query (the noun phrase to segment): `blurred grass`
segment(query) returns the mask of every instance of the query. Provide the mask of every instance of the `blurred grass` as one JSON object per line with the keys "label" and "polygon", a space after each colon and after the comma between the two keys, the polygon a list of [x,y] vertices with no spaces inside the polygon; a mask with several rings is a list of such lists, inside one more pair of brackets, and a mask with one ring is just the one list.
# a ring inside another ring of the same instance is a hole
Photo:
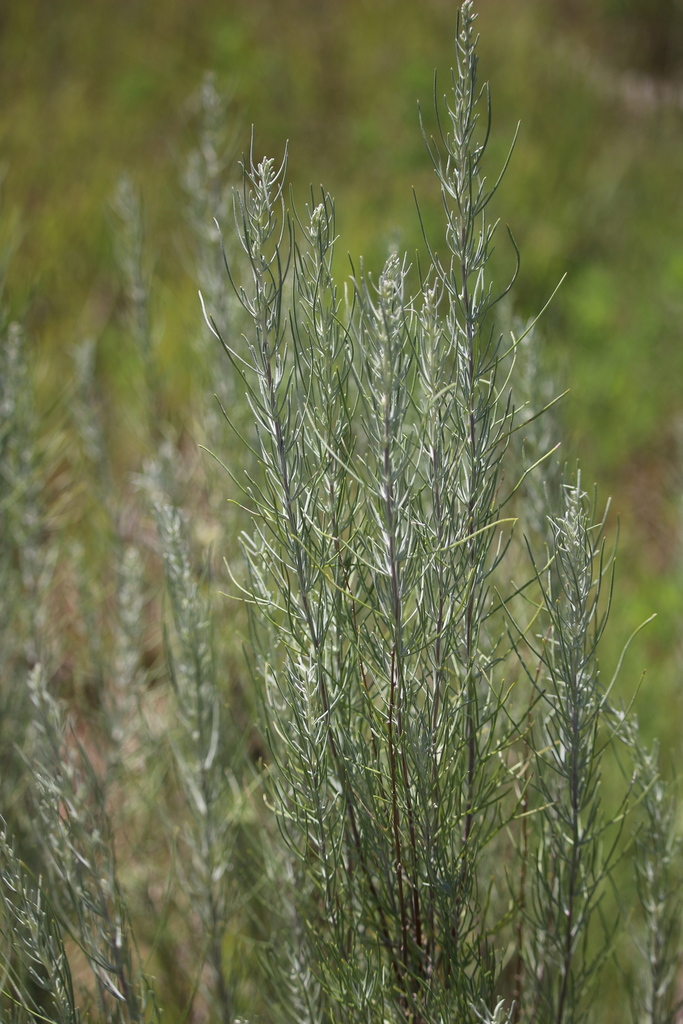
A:
{"label": "blurred grass", "polygon": [[[202,378],[192,341],[202,330],[179,176],[182,154],[193,144],[194,97],[206,68],[232,93],[239,152],[248,145],[248,125],[255,123],[257,150],[279,155],[290,139],[290,177],[298,202],[305,203],[308,185],[322,181],[336,198],[339,230],[355,261],[362,252],[372,268],[395,241],[412,252],[422,241],[411,189],[415,188],[432,238],[438,221],[437,194],[417,126],[416,99],[421,99],[429,131],[433,67],[444,77],[452,59],[455,4],[441,0],[241,0],[166,0],[152,5],[136,0],[25,0],[0,10],[0,157],[8,166],[3,193],[6,219],[22,221],[22,241],[10,267],[7,296],[13,314],[26,316],[42,433],[56,430],[55,403],[71,379],[70,349],[85,338],[95,338],[97,379],[115,483],[122,484],[149,453],[142,369],[123,314],[124,298],[112,240],[111,197],[121,170],[129,173],[143,195],[152,297],[154,358],[160,382],[155,416],[174,425],[177,442],[192,445]],[[580,457],[586,479],[596,478],[621,517],[622,537],[610,662],[631,630],[654,610],[659,615],[628,657],[624,686],[632,691],[645,665],[649,676],[638,706],[647,731],[659,732],[670,751],[678,741],[682,590],[679,422],[682,410],[683,206],[679,172],[683,162],[683,16],[672,0],[571,0],[479,0],[482,70],[493,86],[493,158],[501,162],[520,118],[520,139],[497,203],[522,252],[522,270],[513,296],[522,317],[537,313],[566,271],[567,278],[542,321],[549,367],[570,393],[563,403],[569,462]],[[53,505],[62,493],[59,526],[81,537],[94,553],[104,545],[97,495],[69,443],[46,490]],[[496,272],[502,282],[514,263],[501,231]]]}

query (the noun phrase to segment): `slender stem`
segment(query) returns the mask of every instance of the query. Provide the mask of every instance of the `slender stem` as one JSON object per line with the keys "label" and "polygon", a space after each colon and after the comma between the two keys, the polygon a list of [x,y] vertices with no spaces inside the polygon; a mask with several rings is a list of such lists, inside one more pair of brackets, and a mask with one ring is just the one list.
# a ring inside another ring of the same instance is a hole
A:
{"label": "slender stem", "polygon": [[573,698],[572,721],[573,731],[571,756],[572,760],[570,785],[571,803],[571,821],[572,833],[569,878],[564,912],[566,919],[564,933],[564,945],[562,967],[562,978],[556,1017],[556,1024],[562,1024],[567,996],[573,957],[574,921],[580,849],[579,819],[580,807],[578,768],[579,749],[578,695],[576,691],[576,680],[572,680]]}
{"label": "slender stem", "polygon": [[[528,792],[531,750],[529,738],[531,734],[531,716],[534,690],[532,690],[527,711],[526,730],[524,741],[524,750],[526,765],[522,783],[524,787],[520,808],[522,819],[522,843],[519,893],[517,903],[517,923],[515,931],[516,956],[513,989],[513,1004],[511,1024],[518,1024],[520,1019],[524,994],[524,917],[526,910],[526,889],[529,853],[529,826],[528,813],[529,805]],[[534,691],[537,687],[543,663],[540,658],[535,672]]]}
{"label": "slender stem", "polygon": [[286,458],[282,425],[277,406],[277,400],[271,366],[271,355],[267,340],[267,327],[265,309],[261,309],[262,354],[267,384],[271,418],[275,432],[275,443],[278,461],[278,469],[284,493],[287,518],[289,528],[290,548],[294,561],[302,609],[316,656],[316,674],[326,726],[327,737],[345,798],[345,806],[354,845],[379,918],[379,927],[384,945],[390,956],[394,970],[399,979],[401,972],[395,959],[388,921],[366,859],[354,808],[350,796],[352,791],[348,781],[344,760],[340,753],[330,719],[330,702],[321,659],[321,644],[312,614],[303,562],[303,548],[298,525],[295,518],[290,476]]}
{"label": "slender stem", "polygon": [[[475,365],[474,336],[468,287],[469,269],[464,258],[461,267],[462,292],[461,297],[465,317],[468,359],[468,391],[469,471],[469,489],[467,509],[468,550],[470,575],[469,592],[466,611],[466,638],[465,657],[467,676],[467,739],[468,757],[467,780],[467,805],[465,827],[465,845],[467,845],[472,827],[473,799],[476,765],[476,739],[475,710],[477,697],[474,679],[474,616],[476,597],[476,576],[477,562],[474,515],[477,467],[476,418],[474,406],[476,369]],[[466,251],[467,229],[464,223],[460,233],[463,256]]]}
{"label": "slender stem", "polygon": [[397,783],[396,756],[394,738],[394,714],[396,698],[396,650],[392,647],[391,662],[391,672],[390,695],[388,715],[388,736],[391,783],[392,809],[392,822],[395,857],[395,870],[398,889],[401,929],[401,962],[404,968],[407,966],[407,921],[403,885],[403,871],[400,836],[400,824],[397,797]]}

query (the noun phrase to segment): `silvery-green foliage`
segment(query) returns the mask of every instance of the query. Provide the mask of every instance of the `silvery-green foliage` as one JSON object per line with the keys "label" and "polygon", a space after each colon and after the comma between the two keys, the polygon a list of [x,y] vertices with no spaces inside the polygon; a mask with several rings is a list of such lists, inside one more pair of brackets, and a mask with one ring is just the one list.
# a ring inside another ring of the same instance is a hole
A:
{"label": "silvery-green foliage", "polygon": [[107,443],[103,420],[101,398],[98,392],[96,377],[97,346],[94,339],[89,338],[74,347],[72,352],[74,377],[73,392],[69,400],[69,409],[81,444],[84,457],[93,468],[98,488],[98,498],[103,506],[107,507],[110,501],[110,484]]}
{"label": "silvery-green foliage", "polygon": [[112,199],[112,208],[117,219],[117,229],[115,235],[117,253],[127,300],[130,330],[146,369],[150,363],[152,350],[152,337],[149,298],[150,275],[146,266],[145,231],[141,198],[129,176],[124,174],[120,177]]}
{"label": "silvery-green foliage", "polygon": [[[523,911],[528,923],[528,944],[524,959],[531,979],[527,991],[529,1003],[523,1005],[522,1019],[564,1021],[584,1019],[600,964],[610,949],[604,938],[594,953],[589,949],[590,927],[614,862],[620,826],[611,835],[609,818],[602,807],[600,786],[601,764],[610,719],[609,688],[603,686],[597,659],[597,650],[609,612],[609,601],[600,601],[603,584],[611,589],[611,565],[605,556],[604,535],[605,517],[595,520],[595,509],[581,487],[580,473],[574,483],[565,485],[562,511],[550,518],[551,538],[545,568],[538,571],[542,603],[532,631],[527,629],[525,641],[530,653],[524,664],[537,697],[530,737],[534,765],[530,805],[537,808],[531,823],[526,902]],[[617,822],[623,822],[623,806],[612,815]]]}
{"label": "silvery-green foliage", "polygon": [[228,114],[228,101],[217,87],[214,74],[206,73],[198,94],[199,106],[197,145],[189,154],[184,168],[183,183],[188,199],[188,215],[198,243],[196,276],[203,293],[210,298],[211,307],[219,309],[222,317],[228,316],[234,305],[234,297],[223,288],[224,275],[220,250],[217,244],[220,237],[217,223],[222,223],[229,214],[232,204],[232,183],[230,179],[235,151],[235,140],[229,129],[232,121]]}
{"label": "silvery-green foliage", "polygon": [[531,536],[551,543],[552,532],[548,510],[559,510],[562,500],[562,469],[560,459],[560,445],[563,434],[558,412],[556,383],[546,364],[544,348],[536,323],[522,324],[512,318],[511,336],[520,338],[514,350],[514,391],[518,414],[518,424],[513,439],[513,450],[521,483],[516,496],[518,506],[523,512],[525,531]]}
{"label": "silvery-green foliage", "polygon": [[506,1008],[505,1001],[501,999],[494,1007],[492,1013],[485,1005],[480,1009],[474,1008],[476,1019],[483,1024],[509,1024],[512,1019],[513,1008]]}
{"label": "silvery-green foliage", "polygon": [[[40,552],[41,526],[39,459],[36,438],[36,422],[23,327],[18,322],[2,324],[0,340],[0,509],[3,537],[3,575],[20,570],[16,583],[23,588],[35,615],[38,607],[37,599],[41,566]],[[7,619],[12,589],[3,585],[1,621]],[[26,655],[35,659],[36,650]]]}
{"label": "silvery-green foliage", "polygon": [[[503,712],[503,617],[493,585],[510,532],[501,504],[501,468],[514,420],[512,402],[499,368],[504,349],[490,314],[497,300],[484,273],[494,235],[485,213],[496,188],[487,189],[481,168],[487,133],[486,93],[477,84],[473,10],[468,3],[461,10],[453,88],[438,143],[427,141],[443,195],[447,258],[430,253],[431,269],[416,296],[409,294],[409,261],[391,253],[376,283],[361,269],[346,305],[333,279],[334,209],[324,190],[292,222],[286,214],[282,188],[286,165],[249,157],[242,191],[235,193],[235,227],[251,271],[251,284],[232,282],[252,325],[243,349],[221,336],[251,407],[255,425],[252,443],[263,472],[243,486],[255,516],[254,531],[243,538],[249,600],[262,616],[254,623],[257,674],[262,678],[265,725],[273,753],[272,792],[284,836],[313,890],[299,905],[309,966],[325,998],[321,1019],[476,1020],[477,1008],[492,1002],[500,966],[478,866],[510,812],[506,763],[515,725]],[[286,299],[291,266],[293,293]]]}
{"label": "silvery-green foliage", "polygon": [[62,930],[46,895],[27,873],[3,827],[0,833],[0,933],[2,937],[0,1005],[2,1020],[24,1022],[29,1014],[52,1024],[77,1024],[81,1020],[76,1004],[70,967],[65,948]]}
{"label": "silvery-green foliage", "polygon": [[[673,1022],[680,965],[680,887],[675,802],[629,716],[615,712],[597,660],[613,586],[604,525],[577,478],[563,486],[546,381],[539,375],[532,329],[511,326],[488,276],[495,226],[484,166],[490,123],[489,93],[478,84],[474,9],[469,0],[460,9],[451,92],[438,107],[435,140],[423,132],[441,191],[445,233],[420,262],[392,251],[377,276],[360,266],[342,286],[333,274],[336,229],[333,199],[322,188],[289,212],[285,200],[286,161],[245,159],[243,187],[232,194],[226,185],[231,146],[223,124],[226,107],[209,75],[202,86],[200,139],[185,172],[192,223],[201,235],[196,268],[208,320],[233,365],[226,374],[207,353],[207,374],[243,446],[217,450],[240,491],[233,506],[252,518],[241,539],[245,575],[234,571],[251,611],[251,662],[269,748],[263,809],[256,812],[242,743],[233,724],[207,576],[194,568],[184,518],[162,495],[189,483],[157,412],[147,265],[140,202],[128,181],[119,186],[120,256],[131,321],[147,382],[142,399],[160,472],[150,488],[168,594],[165,642],[168,676],[144,665],[149,595],[143,516],[130,497],[111,499],[103,421],[94,415],[94,346],[79,348],[70,412],[86,458],[95,468],[115,542],[112,577],[91,588],[84,573],[81,606],[106,747],[95,746],[91,723],[70,728],[55,697],[50,633],[44,610],[56,556],[40,497],[46,451],[37,444],[30,369],[20,326],[0,324],[0,635],[3,651],[0,871],[0,1004],[3,1020],[142,1022],[161,1019],[136,946],[117,859],[124,847],[146,908],[159,909],[150,883],[137,858],[141,808],[156,802],[153,824],[171,814],[178,893],[167,893],[169,916],[186,909],[196,955],[176,965],[184,1011],[238,1024],[245,991],[255,993],[270,1021],[426,1024],[574,1024],[587,1019],[617,923],[603,921],[613,869],[623,870],[626,813],[636,808],[635,873],[642,910],[632,928],[643,967],[631,983],[635,1021]],[[26,788],[17,787],[13,751],[33,718],[25,753],[44,873],[35,878],[16,852],[39,861],[14,822]],[[249,955],[244,981],[237,933],[252,906],[253,887],[264,905],[250,936],[271,933],[261,975]],[[600,773],[616,748],[632,757],[623,799],[604,795]],[[183,944],[164,921],[143,930],[159,963]],[[278,825],[247,849],[244,835],[274,808]],[[71,977],[72,949],[93,974],[82,992]]]}
{"label": "silvery-green foliage", "polygon": [[[218,225],[225,222],[231,211],[236,142],[229,100],[218,88],[214,74],[206,73],[197,96],[196,145],[189,154],[184,169],[183,184],[187,197],[187,214],[197,243],[193,273],[201,293],[219,321],[231,332],[241,332],[243,321],[241,308],[232,290],[225,288],[224,255],[220,243],[225,246],[231,262],[235,255],[236,246],[230,237],[221,240]],[[240,418],[240,427],[248,411],[240,400],[235,402],[234,380],[231,374],[225,374],[216,346],[207,344],[206,332],[199,330],[195,342],[199,365],[204,367],[206,395],[202,410],[207,447],[212,448],[220,444],[225,434],[225,424],[221,412],[221,406]]]}
{"label": "silvery-green foliage", "polygon": [[[628,796],[609,812],[601,805],[600,778],[603,751],[616,737],[608,687],[602,685],[596,656],[609,609],[612,576],[603,548],[604,518],[597,521],[578,478],[563,488],[558,467],[544,471],[554,446],[536,419],[552,403],[528,373],[516,382],[516,358],[531,331],[501,333],[494,318],[499,299],[487,275],[495,227],[487,213],[498,183],[488,186],[482,169],[491,118],[487,91],[478,85],[473,6],[467,1],[460,10],[451,96],[437,107],[437,138],[424,137],[442,191],[446,255],[430,243],[419,285],[407,257],[392,252],[376,280],[363,269],[341,290],[333,279],[334,206],[327,192],[312,192],[304,211],[287,212],[284,194],[286,163],[249,156],[234,202],[235,231],[248,272],[227,271],[250,324],[241,344],[208,313],[209,326],[222,342],[254,417],[245,439],[259,468],[244,477],[225,459],[254,521],[241,540],[247,581],[238,581],[253,612],[253,662],[273,764],[267,783],[293,865],[290,964],[300,964],[298,1012],[310,1015],[312,991],[318,1020],[401,1021],[549,1020],[558,1024],[584,1019],[610,944],[592,945],[600,904],[615,863]],[[511,520],[533,503],[520,534],[528,533],[532,576],[516,586],[506,583],[522,562]]]}
{"label": "silvery-green foliage", "polygon": [[145,567],[140,549],[135,544],[128,544],[122,550],[117,573],[117,628],[115,638],[110,719],[110,731],[116,744],[122,743],[134,719],[144,674],[141,669],[141,655],[144,639],[145,581]]}
{"label": "silvery-green foliage", "polygon": [[33,709],[33,740],[28,758],[32,776],[35,804],[47,873],[51,906],[61,925],[74,939],[85,957],[93,975],[97,1011],[103,1019],[118,1024],[159,1021],[158,1011],[143,971],[133,937],[125,898],[119,882],[112,825],[106,804],[106,796],[88,755],[73,732],[65,731],[59,706],[47,689],[42,667],[39,663],[31,673],[28,682]]}
{"label": "silvery-green foliage", "polygon": [[208,1002],[216,1020],[232,1024],[235,1012],[234,983],[223,957],[223,938],[245,896],[235,864],[235,840],[242,819],[248,814],[249,791],[239,785],[231,770],[240,760],[241,748],[226,709],[226,696],[219,685],[210,597],[206,580],[198,579],[192,566],[186,528],[181,512],[156,493],[152,501],[164,566],[172,623],[166,634],[167,663],[174,696],[178,724],[171,737],[173,755],[190,820],[181,834],[182,846],[179,868],[181,884],[200,923],[204,947],[196,969],[200,978],[205,964],[210,968],[210,981],[202,987],[202,995]]}
{"label": "silvery-green foliage", "polygon": [[22,743],[30,715],[25,675],[38,658],[47,656],[55,626],[49,621],[48,598],[53,581],[57,554],[56,545],[47,543],[46,518],[41,482],[47,470],[45,447],[39,444],[33,387],[25,334],[19,322],[7,322],[0,310],[0,644],[3,654],[3,672],[0,690],[0,745],[1,749],[0,794],[2,798],[2,814],[11,831],[22,831],[27,824],[24,806],[26,792],[25,777],[16,747]]}
{"label": "silvery-green foliage", "polygon": [[[124,792],[144,766],[149,767],[152,743],[144,711],[145,696],[155,676],[144,664],[146,621],[146,605],[149,599],[150,584],[147,578],[148,569],[141,550],[136,544],[117,543],[113,549],[118,562],[115,566],[115,619],[112,625],[111,650],[93,651],[94,670],[99,674],[100,688],[99,725],[102,731],[103,785],[119,786]],[[141,801],[127,798],[126,811],[131,819],[150,796],[143,791]],[[94,625],[95,636],[104,632],[102,620]]]}
{"label": "silvery-green foliage", "polygon": [[640,799],[641,822],[635,836],[634,857],[637,893],[643,916],[634,926],[636,948],[640,958],[640,966],[632,986],[632,1019],[640,1024],[668,1024],[676,1019],[681,1009],[679,978],[681,958],[681,919],[683,912],[683,897],[681,893],[681,840],[677,825],[677,802],[674,787],[663,780],[659,770],[659,752],[656,743],[650,751],[644,747],[638,735],[637,723],[633,720],[627,723],[626,739],[633,758],[634,770],[634,788]]}

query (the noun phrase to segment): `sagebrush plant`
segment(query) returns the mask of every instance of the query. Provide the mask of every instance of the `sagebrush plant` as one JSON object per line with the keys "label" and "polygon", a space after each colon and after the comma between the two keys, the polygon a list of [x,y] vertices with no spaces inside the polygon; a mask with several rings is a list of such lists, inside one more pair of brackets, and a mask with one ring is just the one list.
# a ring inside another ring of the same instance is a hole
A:
{"label": "sagebrush plant", "polygon": [[241,740],[227,721],[218,680],[210,600],[194,576],[181,512],[156,495],[153,506],[164,561],[173,621],[173,639],[167,637],[166,650],[180,728],[172,739],[173,755],[177,769],[180,789],[191,812],[189,823],[179,838],[190,854],[180,876],[182,888],[199,921],[199,940],[202,945],[199,972],[207,964],[211,974],[202,994],[212,1009],[212,1018],[230,1024],[235,1016],[233,987],[223,953],[225,932],[246,895],[235,878],[236,836],[244,818],[244,808],[249,802],[249,792],[239,785],[233,771],[241,769]]}
{"label": "sagebrush plant", "polygon": [[253,609],[254,673],[261,686],[263,721],[273,759],[267,786],[294,862],[301,993],[294,1015],[322,1019],[437,1021],[507,1019],[566,1021],[584,1019],[609,945],[598,910],[620,851],[621,828],[631,792],[613,809],[602,806],[600,777],[605,751],[623,738],[598,668],[597,650],[609,610],[611,571],[602,540],[604,521],[582,489],[580,473],[559,487],[560,506],[539,513],[537,488],[530,524],[546,521],[545,537],[525,537],[531,576],[511,587],[506,574],[519,570],[527,475],[543,471],[547,450],[516,478],[504,475],[513,435],[528,428],[542,410],[526,411],[515,390],[515,354],[524,337],[504,334],[493,318],[500,299],[486,275],[495,228],[486,217],[498,184],[487,186],[483,165],[490,124],[489,92],[478,84],[473,6],[461,5],[451,97],[437,107],[438,136],[424,139],[442,190],[446,255],[428,242],[427,263],[411,274],[408,258],[392,252],[376,282],[361,266],[343,298],[331,272],[336,231],[331,197],[312,194],[304,214],[287,212],[284,194],[285,163],[249,158],[235,204],[235,225],[248,266],[242,278],[226,263],[233,286],[252,324],[241,346],[210,319],[246,392],[256,425],[249,439],[260,469],[240,485],[255,525],[243,538],[247,598]]}
{"label": "sagebrush plant", "polygon": [[[228,110],[210,75],[200,89],[200,140],[185,169],[189,218],[199,237],[196,270],[206,317],[232,366],[220,365],[204,340],[196,348],[239,443],[225,449],[216,416],[207,412],[202,434],[233,478],[230,512],[221,511],[215,472],[195,473],[180,456],[180,430],[163,420],[142,206],[131,182],[121,178],[115,203],[129,332],[139,352],[144,465],[129,489],[117,490],[96,391],[92,343],[78,348],[76,382],[63,401],[106,519],[108,579],[94,581],[83,547],[59,538],[58,514],[41,493],[41,478],[57,475],[35,438],[29,363],[21,326],[2,320],[0,478],[3,764],[0,848],[0,1011],[3,1020],[103,1021],[205,1020],[412,1022],[575,1022],[608,1017],[595,997],[615,962],[626,975],[633,1021],[675,1021],[680,963],[680,855],[674,794],[600,671],[598,657],[611,600],[614,561],[606,543],[606,514],[558,460],[552,389],[540,375],[534,324],[517,325],[488,276],[496,223],[488,219],[502,174],[487,185],[485,159],[491,121],[488,89],[479,85],[474,5],[460,6],[450,94],[438,105],[435,138],[422,131],[441,191],[445,232],[416,261],[392,251],[376,278],[362,266],[338,284],[334,203],[323,188],[301,209],[286,209],[286,161],[255,160],[253,137],[241,188],[231,191]],[[210,557],[195,558],[192,520],[220,541],[250,612],[248,654],[265,744],[257,744],[242,723],[255,702],[230,680],[236,622],[218,616]],[[632,863],[638,913],[613,899]],[[70,602],[75,603],[85,655],[67,650]],[[65,427],[49,454],[56,466],[68,462]],[[165,623],[161,637],[147,635],[156,615]],[[163,571],[166,600],[152,599]]]}

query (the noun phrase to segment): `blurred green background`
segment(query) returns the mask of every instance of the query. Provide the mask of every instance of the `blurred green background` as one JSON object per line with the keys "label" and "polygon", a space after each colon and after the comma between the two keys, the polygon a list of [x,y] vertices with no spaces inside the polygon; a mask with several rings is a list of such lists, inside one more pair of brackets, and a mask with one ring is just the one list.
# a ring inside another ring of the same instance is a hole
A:
{"label": "blurred green background", "polygon": [[[377,268],[392,243],[413,251],[421,245],[413,187],[431,237],[438,239],[438,196],[419,130],[416,101],[420,100],[430,127],[433,71],[445,85],[452,56],[457,4],[452,0],[25,0],[0,4],[0,158],[4,163],[2,239],[16,241],[5,301],[27,323],[41,429],[49,435],[50,410],[71,373],[70,350],[86,337],[96,341],[98,383],[105,403],[109,449],[121,480],[137,468],[142,452],[126,410],[131,406],[134,355],[120,311],[124,301],[112,230],[111,198],[121,171],[128,172],[142,193],[153,301],[154,342],[164,418],[189,431],[200,372],[189,340],[202,329],[180,175],[183,155],[196,141],[197,89],[207,68],[232,96],[237,155],[248,146],[250,124],[255,124],[256,152],[280,156],[290,140],[290,179],[301,204],[311,183],[324,183],[336,198],[341,250]],[[683,472],[683,4],[669,0],[478,0],[482,77],[492,84],[493,112],[490,175],[503,160],[519,119],[522,125],[513,160],[497,199],[496,213],[510,226],[522,253],[522,267],[513,295],[515,312],[525,319],[540,310],[564,273],[568,276],[541,322],[548,367],[567,396],[562,403],[567,461],[581,460],[585,480],[596,479],[622,522],[614,621],[606,658],[613,661],[632,629],[653,611],[659,617],[637,641],[626,663],[624,690],[631,693],[648,667],[638,707],[647,732],[659,732],[668,751],[678,749],[682,590],[681,507]],[[88,503],[65,501],[60,520],[65,530],[88,531]],[[501,284],[514,263],[502,230],[495,270]]]}

